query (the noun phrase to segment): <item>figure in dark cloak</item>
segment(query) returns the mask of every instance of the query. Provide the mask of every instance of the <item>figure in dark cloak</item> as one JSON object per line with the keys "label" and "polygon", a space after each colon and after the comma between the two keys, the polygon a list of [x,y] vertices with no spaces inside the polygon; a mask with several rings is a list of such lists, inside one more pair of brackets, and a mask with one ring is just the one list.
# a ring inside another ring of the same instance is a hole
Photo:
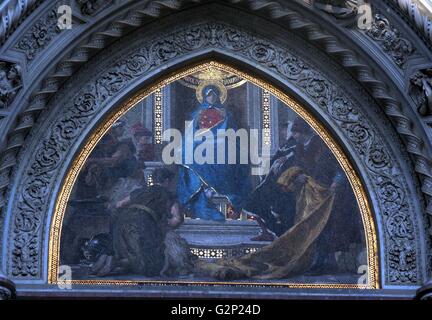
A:
{"label": "figure in dark cloak", "polygon": [[272,164],[270,173],[253,194],[247,210],[255,213],[262,228],[262,234],[252,240],[273,240],[273,233],[279,236],[292,227],[296,210],[295,200],[295,194],[282,189],[276,182],[280,175],[290,168],[295,167],[301,168],[302,172],[296,179],[296,184],[304,184],[307,176],[312,177],[314,181],[335,195],[335,201],[327,223],[316,242],[315,261],[311,270],[321,273],[326,269],[334,268],[336,261],[333,254],[338,251],[346,251],[351,243],[359,243],[362,239],[360,214],[356,206],[356,200],[348,181],[335,157],[327,146],[303,119],[297,117],[293,123],[292,136],[278,153]]}
{"label": "figure in dark cloak", "polygon": [[102,256],[94,265],[92,271],[99,276],[103,276],[112,273],[134,274],[151,277],[160,276],[165,264],[165,238],[169,228],[169,222],[173,213],[179,215],[175,197],[169,190],[174,176],[168,169],[157,169],[153,173],[155,184],[151,186],[135,190],[127,197],[117,203],[113,215],[113,255]]}
{"label": "figure in dark cloak", "polygon": [[320,185],[327,189],[335,195],[334,204],[327,223],[316,242],[316,248],[314,251],[314,262],[310,270],[311,273],[322,274],[326,272],[333,272],[337,267],[335,253],[339,251],[348,251],[351,243],[361,243],[362,239],[362,224],[355,196],[348,180],[337,160],[329,148],[324,142],[311,128],[304,120],[297,118],[294,124],[293,137],[296,141],[296,145],[294,155],[293,165],[299,167],[303,170],[304,174],[299,176],[298,181],[303,184],[306,180],[306,176],[310,176]]}
{"label": "figure in dark cloak", "polygon": [[289,168],[295,166],[301,167],[306,174],[298,176],[298,180],[303,180],[305,175],[313,177],[319,183],[332,190],[341,182],[344,176],[336,160],[328,148],[319,137],[303,119],[297,117],[294,121],[291,131],[292,135],[278,151],[272,159],[270,171],[269,173],[253,193],[245,210],[254,214],[262,228],[262,235],[252,239],[258,241],[269,240],[273,240],[275,236],[279,236],[289,229],[293,224],[295,209],[294,195],[283,191],[276,182],[280,175]]}

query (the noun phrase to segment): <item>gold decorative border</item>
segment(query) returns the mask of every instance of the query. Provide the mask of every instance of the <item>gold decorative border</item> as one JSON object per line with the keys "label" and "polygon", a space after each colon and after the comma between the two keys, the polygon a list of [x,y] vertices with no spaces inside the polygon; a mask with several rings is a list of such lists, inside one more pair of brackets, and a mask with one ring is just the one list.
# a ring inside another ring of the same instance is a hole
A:
{"label": "gold decorative border", "polygon": [[163,109],[163,97],[162,88],[158,88],[154,93],[154,108],[153,112],[154,116],[154,140],[155,144],[162,144],[162,137],[164,128],[163,127],[163,116],[164,118]]}
{"label": "gold decorative border", "polygon": [[103,136],[117,120],[138,103],[154,92],[173,82],[196,72],[214,68],[237,75],[271,93],[288,106],[308,123],[324,141],[333,153],[346,174],[356,197],[364,226],[368,259],[367,284],[312,284],[277,282],[264,283],[260,282],[214,282],[138,280],[70,280],[74,284],[103,285],[138,285],[142,284],[155,285],[186,285],[203,286],[220,285],[258,287],[273,287],[337,289],[379,289],[379,278],[377,240],[373,217],[367,196],[360,179],[342,150],[321,123],[319,122],[300,105],[286,94],[266,82],[238,70],[231,66],[214,61],[207,61],[178,72],[160,81],[132,97],[117,110],[108,115],[107,120],[102,123],[90,136],[69,169],[57,198],[55,209],[50,231],[48,262],[48,283],[53,284],[59,283],[58,275],[61,233],[63,219],[68,201],[74,185],[80,171],[92,150]]}
{"label": "gold decorative border", "polygon": [[198,287],[202,286],[206,287],[209,286],[229,286],[247,288],[276,288],[305,289],[353,289],[366,290],[377,289],[367,285],[351,284],[316,284],[312,283],[308,284],[303,283],[285,282],[281,283],[273,282],[268,283],[250,282],[240,282],[214,281],[200,282],[196,281],[164,280],[99,280],[69,280],[52,282],[51,284],[61,284],[84,285],[105,285],[128,286],[148,285],[163,286],[193,286]]}
{"label": "gold decorative border", "polygon": [[262,128],[263,142],[264,144],[269,146],[270,147],[272,139],[270,127],[271,123],[270,98],[271,96],[269,91],[263,89],[262,92]]}

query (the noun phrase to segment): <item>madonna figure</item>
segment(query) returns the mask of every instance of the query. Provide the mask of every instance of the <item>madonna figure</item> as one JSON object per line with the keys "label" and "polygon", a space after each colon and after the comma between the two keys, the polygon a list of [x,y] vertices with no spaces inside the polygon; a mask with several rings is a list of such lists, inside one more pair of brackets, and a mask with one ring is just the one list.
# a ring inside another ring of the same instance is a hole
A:
{"label": "madonna figure", "polygon": [[[194,158],[193,164],[186,164],[185,160],[179,169],[179,177],[177,191],[180,203],[190,212],[193,218],[217,221],[225,221],[225,216],[216,206],[213,200],[216,195],[225,197],[234,212],[234,216],[239,216],[244,203],[251,188],[249,174],[250,170],[248,165],[239,163],[240,147],[238,140],[236,146],[236,164],[228,164],[227,140],[225,143],[225,159],[224,164],[217,163],[217,145],[216,141],[217,131],[223,129],[236,129],[232,115],[226,110],[222,104],[228,94],[222,83],[212,82],[197,87],[197,96],[201,104],[192,114],[192,120],[191,124],[195,136],[198,130],[210,130],[213,135],[215,143],[212,145],[214,161],[213,163],[197,164]],[[193,141],[193,151],[195,153],[196,148],[207,142],[204,138],[203,141]],[[183,159],[185,156],[185,143],[183,143]]]}

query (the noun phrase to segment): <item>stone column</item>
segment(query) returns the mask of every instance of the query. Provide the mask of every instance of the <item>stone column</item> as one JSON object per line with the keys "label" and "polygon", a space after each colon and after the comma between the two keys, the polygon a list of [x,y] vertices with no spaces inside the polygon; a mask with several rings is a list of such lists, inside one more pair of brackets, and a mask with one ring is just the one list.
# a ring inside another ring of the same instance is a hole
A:
{"label": "stone column", "polygon": [[0,300],[4,300],[15,299],[16,297],[16,288],[14,283],[10,280],[0,271]]}

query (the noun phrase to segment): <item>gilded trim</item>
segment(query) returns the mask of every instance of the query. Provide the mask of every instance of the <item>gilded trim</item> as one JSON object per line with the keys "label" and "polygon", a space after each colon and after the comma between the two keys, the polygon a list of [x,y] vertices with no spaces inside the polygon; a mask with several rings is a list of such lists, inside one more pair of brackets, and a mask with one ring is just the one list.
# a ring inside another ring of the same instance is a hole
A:
{"label": "gilded trim", "polygon": [[164,118],[163,109],[163,97],[162,88],[158,88],[154,93],[154,112],[153,110],[154,116],[154,140],[155,144],[162,144],[162,136],[164,128],[163,127],[163,116]]}
{"label": "gilded trim", "polygon": [[266,90],[262,90],[262,125],[263,143],[268,146],[272,145],[271,144],[272,139],[271,134],[271,121],[270,100],[270,96],[271,98],[270,92]]}
{"label": "gilded trim", "polygon": [[103,136],[117,120],[138,103],[154,92],[175,81],[197,72],[215,68],[239,76],[271,93],[288,106],[308,123],[324,141],[333,153],[347,176],[357,200],[362,219],[365,232],[368,262],[367,285],[357,284],[311,284],[275,282],[216,282],[133,280],[72,280],[71,283],[76,284],[101,285],[140,285],[144,284],[167,285],[219,285],[261,287],[315,288],[324,289],[376,289],[380,288],[379,281],[378,255],[376,231],[371,209],[365,190],[359,177],[342,150],[322,124],[311,115],[299,104],[286,94],[266,82],[238,70],[228,65],[213,61],[207,61],[176,73],[160,81],[132,97],[117,110],[108,115],[107,120],[102,123],[90,136],[69,169],[56,201],[54,215],[50,229],[48,264],[48,283],[53,284],[59,283],[58,276],[61,232],[63,219],[68,201],[74,185],[80,171],[91,152]]}

